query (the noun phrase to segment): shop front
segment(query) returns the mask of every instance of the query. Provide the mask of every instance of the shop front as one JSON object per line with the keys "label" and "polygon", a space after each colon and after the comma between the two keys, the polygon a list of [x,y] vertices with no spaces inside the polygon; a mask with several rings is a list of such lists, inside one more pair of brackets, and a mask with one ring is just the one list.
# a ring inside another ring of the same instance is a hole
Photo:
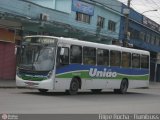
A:
{"label": "shop front", "polygon": [[0,80],[13,80],[15,79],[16,67],[16,42],[15,42],[18,38],[16,34],[17,26],[18,28],[19,24],[15,22],[11,22],[7,20],[0,20]]}

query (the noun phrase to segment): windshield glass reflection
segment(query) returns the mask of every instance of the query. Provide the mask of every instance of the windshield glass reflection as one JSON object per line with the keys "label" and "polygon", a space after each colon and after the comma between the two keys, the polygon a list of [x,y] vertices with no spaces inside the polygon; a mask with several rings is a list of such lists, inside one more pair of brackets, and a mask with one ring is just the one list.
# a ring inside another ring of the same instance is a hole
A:
{"label": "windshield glass reflection", "polygon": [[21,61],[19,67],[22,69],[36,71],[51,71],[49,70],[53,69],[55,61],[55,57],[56,43],[57,43],[56,40],[47,38],[28,38],[26,39],[25,39],[22,45],[21,54]]}

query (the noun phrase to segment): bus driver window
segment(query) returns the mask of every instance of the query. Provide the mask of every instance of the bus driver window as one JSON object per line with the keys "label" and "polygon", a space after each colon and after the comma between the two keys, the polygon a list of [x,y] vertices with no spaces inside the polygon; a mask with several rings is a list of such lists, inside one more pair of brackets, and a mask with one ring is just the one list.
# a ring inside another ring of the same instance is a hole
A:
{"label": "bus driver window", "polygon": [[59,46],[57,54],[57,66],[59,67],[60,66],[69,64],[69,48],[65,47],[60,48]]}

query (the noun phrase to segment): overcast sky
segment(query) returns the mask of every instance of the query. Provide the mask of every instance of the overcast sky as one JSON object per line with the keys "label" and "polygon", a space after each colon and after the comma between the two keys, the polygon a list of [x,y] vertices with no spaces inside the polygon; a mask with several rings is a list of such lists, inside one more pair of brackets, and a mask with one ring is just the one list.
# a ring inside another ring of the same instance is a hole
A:
{"label": "overcast sky", "polygon": [[[159,24],[160,24],[160,0],[131,0],[131,7],[140,13],[144,13],[142,14],[153,20]],[[127,4],[127,1],[129,0],[117,0],[123,2],[125,4]],[[159,11],[154,11],[146,12],[144,11],[148,11],[151,10],[157,10]]]}

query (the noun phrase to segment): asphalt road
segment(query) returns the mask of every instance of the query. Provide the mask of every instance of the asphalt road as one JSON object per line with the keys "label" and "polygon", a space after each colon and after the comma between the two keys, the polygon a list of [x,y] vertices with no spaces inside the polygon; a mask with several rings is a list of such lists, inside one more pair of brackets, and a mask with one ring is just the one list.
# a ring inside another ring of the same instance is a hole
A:
{"label": "asphalt road", "polygon": [[110,90],[102,92],[101,94],[94,94],[90,92],[82,92],[78,93],[78,95],[71,96],[66,94],[62,92],[50,92],[44,95],[45,94],[40,94],[37,90],[23,89],[18,89],[14,88],[10,89],[4,89],[0,88],[0,113],[28,114],[32,113],[33,114],[39,113],[38,114],[44,113],[42,114],[73,114],[95,114],[104,113],[102,114],[109,113],[160,113],[160,90],[159,88],[149,89],[135,89],[129,90],[127,94],[124,95],[120,94],[115,94],[111,91]]}

